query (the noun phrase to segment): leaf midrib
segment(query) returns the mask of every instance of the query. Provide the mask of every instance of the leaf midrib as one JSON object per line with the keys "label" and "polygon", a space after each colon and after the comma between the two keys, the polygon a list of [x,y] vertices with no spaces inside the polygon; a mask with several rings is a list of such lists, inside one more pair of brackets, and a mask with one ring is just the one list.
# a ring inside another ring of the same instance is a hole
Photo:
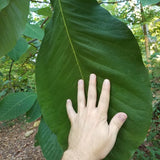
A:
{"label": "leaf midrib", "polygon": [[62,16],[62,18],[64,25],[67,35],[67,36],[69,40],[70,45],[72,49],[75,59],[76,62],[80,73],[82,79],[84,79],[82,71],[78,60],[77,55],[72,42],[71,37],[69,33],[69,32],[66,22],[62,7],[61,0],[58,0],[61,14]]}

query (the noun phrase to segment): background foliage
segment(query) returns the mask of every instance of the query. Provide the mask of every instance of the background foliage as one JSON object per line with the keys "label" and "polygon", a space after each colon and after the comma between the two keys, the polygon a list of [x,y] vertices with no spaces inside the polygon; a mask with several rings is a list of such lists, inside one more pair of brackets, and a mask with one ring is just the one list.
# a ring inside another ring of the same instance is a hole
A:
{"label": "background foliage", "polygon": [[[109,11],[112,15],[119,19],[123,22],[127,24],[132,31],[136,38],[138,42],[141,49],[141,53],[145,64],[149,71],[152,90],[153,100],[153,111],[152,124],[149,130],[145,140],[143,144],[137,149],[132,159],[160,159],[160,153],[158,148],[160,144],[160,137],[159,133],[160,127],[160,123],[159,119],[160,113],[160,69],[160,14],[159,1],[142,1],[144,6],[141,5],[139,0],[132,0],[123,2],[115,1],[103,1],[105,2],[99,1],[103,7]],[[2,103],[5,98],[9,97],[10,93],[15,94],[18,92],[29,92],[29,94],[36,92],[35,79],[35,64],[37,55],[39,52],[40,47],[44,34],[44,29],[52,15],[53,9],[48,0],[44,0],[40,1],[30,2],[30,10],[25,28],[22,35],[16,39],[15,47],[8,50],[6,55],[0,58],[0,98]],[[27,116],[30,121],[35,120],[41,116],[39,105],[37,103],[35,98],[34,103],[30,104],[30,107],[25,106],[25,112],[22,113],[27,112]],[[46,155],[45,141],[42,141],[41,136],[46,133],[43,132],[44,128],[42,127],[46,123],[42,121],[39,130],[37,138],[38,142],[37,144],[40,144],[45,157],[48,159],[51,155]],[[10,3],[4,4],[0,3],[0,15],[4,8]],[[55,136],[51,131],[47,131],[49,135],[54,138]],[[50,148],[55,148],[52,144]]]}

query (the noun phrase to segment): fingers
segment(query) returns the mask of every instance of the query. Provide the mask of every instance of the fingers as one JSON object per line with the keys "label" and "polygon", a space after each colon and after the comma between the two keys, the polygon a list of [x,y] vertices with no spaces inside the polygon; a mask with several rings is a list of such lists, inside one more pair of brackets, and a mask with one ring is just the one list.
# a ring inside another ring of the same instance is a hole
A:
{"label": "fingers", "polygon": [[76,113],[73,108],[72,103],[70,99],[68,99],[66,105],[67,109],[67,113],[70,121],[71,123],[72,125],[76,116]]}
{"label": "fingers", "polygon": [[118,133],[118,132],[126,120],[127,118],[127,114],[122,112],[120,112],[116,114],[111,120],[109,125],[109,129],[111,133],[112,134],[117,135]]}
{"label": "fingers", "polygon": [[87,106],[88,108],[92,108],[96,107],[96,100],[97,96],[96,85],[96,75],[95,74],[91,74],[90,77],[89,84],[88,93]]}
{"label": "fingers", "polygon": [[102,112],[106,114],[107,117],[108,106],[109,107],[110,92],[110,82],[107,78],[106,80],[104,80],[102,87],[102,89],[98,105],[98,109]]}
{"label": "fingers", "polygon": [[83,80],[79,80],[78,83],[78,92],[77,96],[78,106],[78,112],[84,108],[85,106],[85,102],[86,104],[85,100],[85,96],[84,87],[84,81]]}

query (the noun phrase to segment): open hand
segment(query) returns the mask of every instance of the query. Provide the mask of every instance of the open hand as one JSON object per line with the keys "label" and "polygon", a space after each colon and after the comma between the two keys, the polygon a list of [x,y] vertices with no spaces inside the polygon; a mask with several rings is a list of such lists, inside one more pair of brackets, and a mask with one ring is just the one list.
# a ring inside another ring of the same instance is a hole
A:
{"label": "open hand", "polygon": [[105,158],[114,146],[118,132],[128,116],[122,112],[117,113],[111,120],[108,125],[107,118],[107,114],[109,106],[110,92],[110,81],[107,79],[104,80],[98,106],[96,107],[97,96],[96,85],[96,75],[91,73],[89,82],[88,95],[87,103],[86,104],[84,89],[84,81],[79,79],[78,84],[78,95],[77,99],[78,103],[78,112],[76,113],[73,108],[71,100],[67,100],[67,111],[71,124],[71,128],[68,141],[69,145],[67,151],[64,153],[63,160],[71,159],[74,160],[99,160]]}

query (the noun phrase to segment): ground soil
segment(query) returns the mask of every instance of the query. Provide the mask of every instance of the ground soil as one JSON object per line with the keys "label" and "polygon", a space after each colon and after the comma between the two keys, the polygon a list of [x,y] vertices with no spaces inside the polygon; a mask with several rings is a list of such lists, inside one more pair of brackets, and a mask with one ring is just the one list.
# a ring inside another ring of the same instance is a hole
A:
{"label": "ground soil", "polygon": [[38,126],[34,126],[35,122],[29,123],[26,122],[24,118],[20,118],[12,121],[5,122],[0,122],[0,160],[45,160],[45,159],[39,146],[37,147],[34,146],[34,138],[38,128]]}

